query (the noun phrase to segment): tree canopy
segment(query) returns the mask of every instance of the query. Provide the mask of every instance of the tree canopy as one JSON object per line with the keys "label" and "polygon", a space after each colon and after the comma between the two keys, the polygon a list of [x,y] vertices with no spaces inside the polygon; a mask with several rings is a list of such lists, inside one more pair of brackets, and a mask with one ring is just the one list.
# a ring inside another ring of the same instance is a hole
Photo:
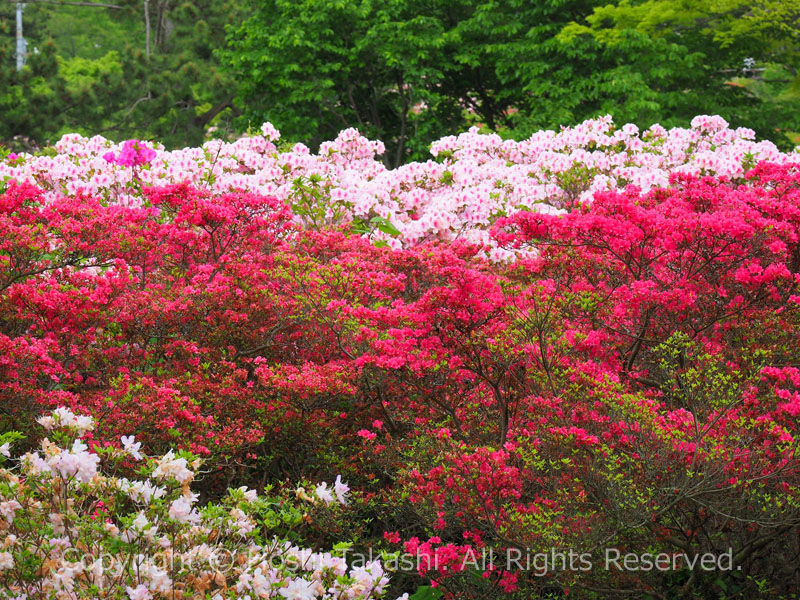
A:
{"label": "tree canopy", "polygon": [[622,0],[614,4],[599,6],[583,21],[574,21],[560,33],[559,40],[567,46],[592,45],[608,59],[600,65],[601,78],[608,74],[632,75],[637,79],[634,91],[643,100],[638,111],[627,112],[622,102],[615,113],[613,104],[604,106],[620,120],[660,121],[665,125],[678,125],[697,113],[719,114],[732,122],[750,127],[784,147],[795,141],[785,135],[800,128],[796,114],[800,80],[797,72],[800,1],[760,0],[756,3],[736,0],[709,3],[698,0],[632,2]]}
{"label": "tree canopy", "polygon": [[610,4],[596,0],[549,0],[533,3],[520,0],[384,0],[297,0],[192,0],[180,3],[168,0],[68,3],[28,2],[23,21],[30,48],[24,70],[15,71],[13,1],[0,5],[0,138],[6,145],[45,144],[70,131],[116,138],[158,139],[172,148],[198,144],[213,126],[216,135],[236,135],[269,119],[292,142],[303,142],[313,148],[349,126],[386,143],[385,163],[390,166],[427,157],[430,141],[475,125],[520,140],[538,129],[569,125],[604,114],[639,125],[685,126],[696,114],[719,114],[736,126],[747,126],[786,149],[798,141],[800,89],[797,46],[800,0],[724,0],[711,4],[696,0],[619,0]]}
{"label": "tree canopy", "polygon": [[0,139],[10,141],[19,135],[38,145],[54,141],[64,133],[102,134],[120,139],[158,137],[174,147],[200,142],[210,121],[230,106],[232,85],[229,77],[221,72],[212,52],[224,43],[224,27],[238,19],[237,3],[215,0],[174,3],[169,0],[155,0],[142,3],[124,0],[107,8],[105,3],[80,5],[43,3],[35,0],[26,6],[23,17],[24,31],[29,46],[25,69],[15,71],[14,28],[14,3],[5,3],[0,14],[0,33],[4,34],[0,43],[0,109],[4,117],[0,125]]}

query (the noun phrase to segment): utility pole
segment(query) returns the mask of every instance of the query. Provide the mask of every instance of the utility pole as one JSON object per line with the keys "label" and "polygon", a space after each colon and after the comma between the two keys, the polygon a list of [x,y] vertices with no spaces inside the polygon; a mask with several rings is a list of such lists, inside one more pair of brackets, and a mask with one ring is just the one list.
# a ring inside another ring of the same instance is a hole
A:
{"label": "utility pole", "polygon": [[16,70],[20,71],[24,68],[27,43],[23,35],[23,23],[22,16],[25,5],[24,3],[17,1],[16,4]]}

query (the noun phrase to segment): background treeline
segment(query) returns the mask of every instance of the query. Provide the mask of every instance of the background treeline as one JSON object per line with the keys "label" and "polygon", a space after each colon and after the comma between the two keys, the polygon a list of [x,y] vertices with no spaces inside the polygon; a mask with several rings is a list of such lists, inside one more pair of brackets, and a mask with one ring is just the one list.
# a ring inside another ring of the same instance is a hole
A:
{"label": "background treeline", "polygon": [[214,136],[232,135],[269,120],[289,139],[313,146],[350,126],[386,143],[389,166],[426,156],[429,141],[476,124],[520,140],[538,129],[569,125],[600,114],[612,113],[617,123],[684,125],[697,113],[720,114],[736,126],[748,126],[785,149],[794,145],[800,126],[800,77],[798,73],[800,0],[719,0],[657,0],[608,2],[604,0],[387,0],[379,3],[369,0],[110,0],[94,7],[50,0],[29,1],[23,12],[28,61],[21,73],[15,70],[15,3],[0,1],[0,141],[15,150],[54,142],[63,132],[99,133],[112,139],[157,139],[171,148],[199,144],[212,126]]}

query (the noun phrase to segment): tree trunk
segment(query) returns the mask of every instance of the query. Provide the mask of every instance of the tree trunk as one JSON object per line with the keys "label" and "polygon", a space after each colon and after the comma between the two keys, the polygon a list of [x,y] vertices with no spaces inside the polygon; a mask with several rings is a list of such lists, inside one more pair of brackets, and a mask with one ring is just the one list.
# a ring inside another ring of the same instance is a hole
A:
{"label": "tree trunk", "polygon": [[143,0],[144,6],[144,13],[146,33],[145,38],[145,43],[146,57],[149,58],[151,50],[150,38],[151,34],[150,22],[149,7],[149,0]]}

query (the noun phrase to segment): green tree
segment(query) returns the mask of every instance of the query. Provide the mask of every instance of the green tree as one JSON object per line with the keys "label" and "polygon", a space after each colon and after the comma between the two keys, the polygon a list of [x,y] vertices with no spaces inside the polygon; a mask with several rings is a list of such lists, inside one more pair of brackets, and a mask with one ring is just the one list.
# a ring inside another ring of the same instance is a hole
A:
{"label": "green tree", "polygon": [[[24,29],[29,51],[25,68],[17,73],[15,64],[13,3],[2,3],[0,13],[0,104],[4,118],[0,124],[0,140],[20,148],[19,137],[41,144],[54,141],[64,133],[74,131],[92,135],[99,133],[114,139],[155,138],[171,147],[199,144],[210,122],[232,119],[232,81],[219,68],[213,51],[224,43],[224,27],[242,19],[238,4],[229,0],[196,0],[175,4],[168,0],[150,1],[146,20],[142,3],[131,0],[118,0],[78,6],[69,2],[53,4],[32,0],[24,12]],[[148,51],[148,21],[150,42]]]}
{"label": "green tree", "polygon": [[[478,1],[472,0],[446,1],[392,0],[387,2],[328,0],[254,0],[251,15],[240,27],[229,29],[229,48],[220,54],[240,85],[238,98],[243,114],[240,124],[270,120],[289,137],[316,144],[353,125],[366,135],[384,140],[388,149],[385,161],[390,165],[425,156],[428,143],[440,135],[449,134],[472,123],[482,122],[492,129],[513,129],[519,123],[509,109],[532,103],[533,96],[525,83],[564,65],[554,65],[551,47],[546,46],[570,20],[590,15],[593,2],[555,0],[533,3],[517,0]],[[570,57],[554,57],[565,62]]]}
{"label": "green tree", "polygon": [[32,54],[25,69],[19,72],[14,69],[15,54],[8,43],[0,46],[0,60],[5,68],[0,68],[0,141],[18,137],[17,146],[23,147],[30,143],[48,138],[65,121],[61,109],[67,96],[62,81],[58,79],[58,63],[54,45],[50,42],[41,45],[38,52]]}
{"label": "green tree", "polygon": [[148,16],[150,31],[148,47],[147,25],[141,12],[133,12],[139,3],[131,4],[130,13],[136,15],[139,34],[127,48],[122,60],[128,83],[128,93],[124,104],[115,106],[115,111],[108,117],[105,131],[120,138],[136,137],[157,139],[169,147],[200,144],[207,127],[212,121],[232,116],[233,83],[229,76],[220,70],[214,51],[223,45],[225,27],[241,20],[242,14],[238,3],[231,0],[193,0],[174,5],[167,0],[149,3]]}
{"label": "green tree", "polygon": [[596,8],[587,19],[574,21],[561,32],[559,40],[564,48],[589,48],[601,60],[595,63],[598,72],[592,79],[627,83],[629,87],[624,97],[633,99],[617,103],[600,93],[593,101],[598,108],[607,109],[619,120],[629,120],[645,125],[658,121],[667,126],[684,125],[694,115],[703,113],[720,114],[734,124],[754,128],[761,136],[773,139],[783,147],[792,145],[785,132],[800,127],[797,117],[797,98],[783,92],[796,85],[800,4],[797,0],[762,0],[757,3],[733,0],[709,3],[698,0],[648,0],[641,2],[622,1]]}

